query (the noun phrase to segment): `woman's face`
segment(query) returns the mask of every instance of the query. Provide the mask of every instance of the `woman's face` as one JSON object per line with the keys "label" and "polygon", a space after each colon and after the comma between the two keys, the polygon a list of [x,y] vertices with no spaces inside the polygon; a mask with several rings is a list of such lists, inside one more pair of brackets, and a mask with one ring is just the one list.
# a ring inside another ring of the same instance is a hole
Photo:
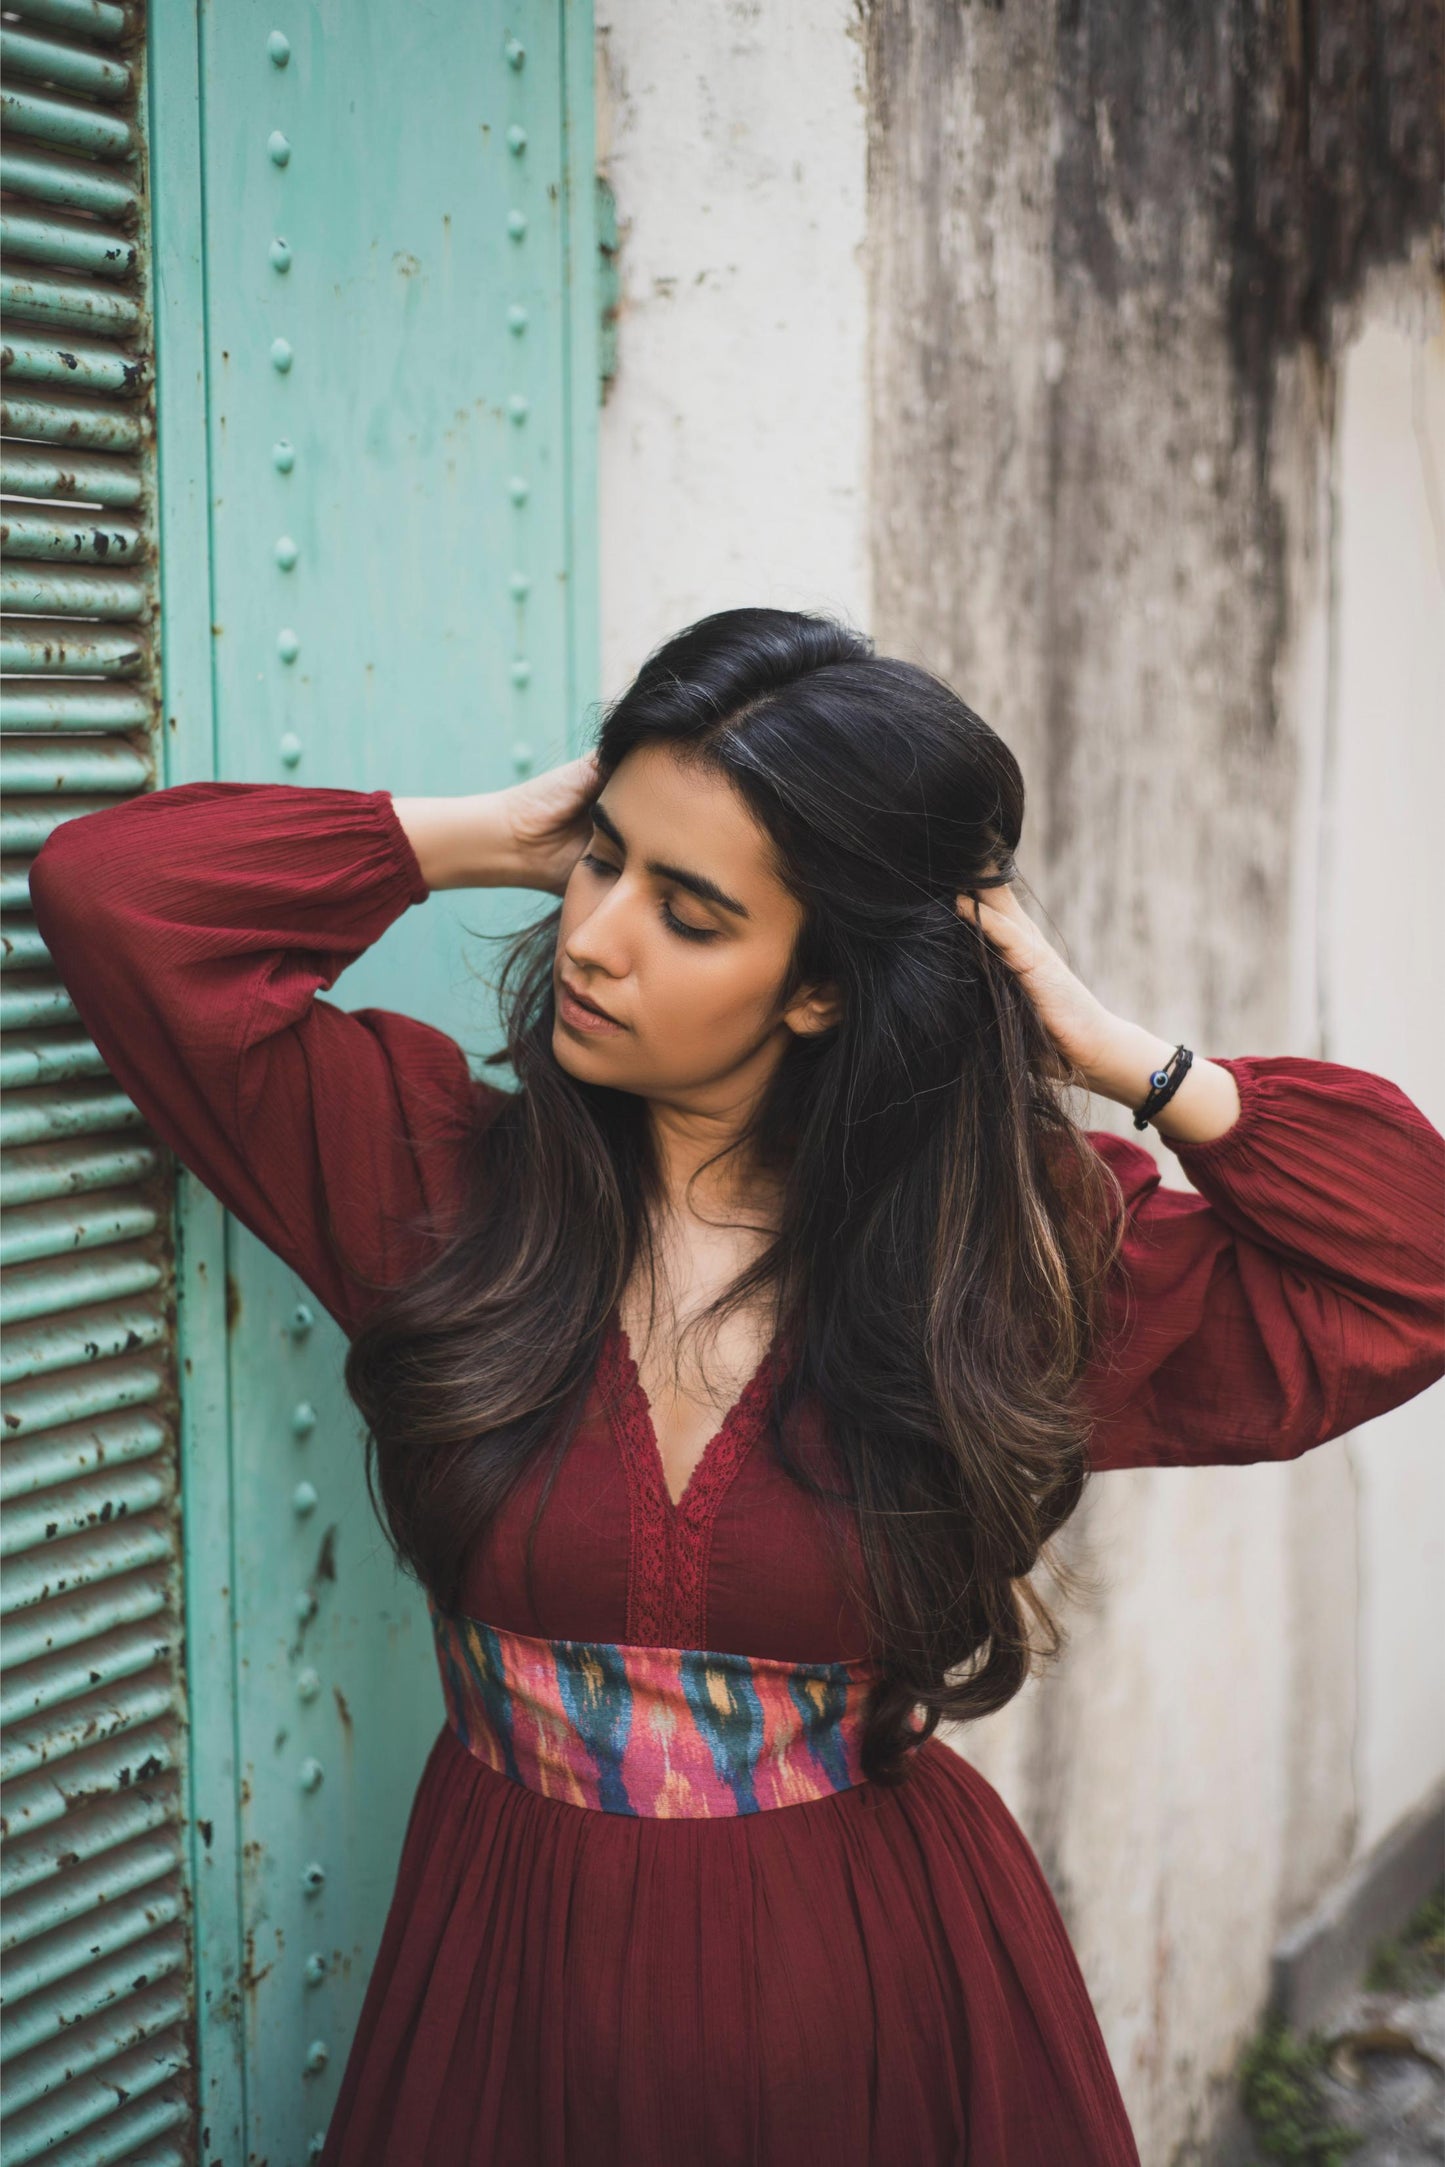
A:
{"label": "woman's face", "polygon": [[[703,1112],[725,1112],[763,1086],[793,1033],[822,1030],[836,1018],[832,1003],[804,987],[785,1008],[778,1004],[803,913],[775,872],[771,843],[729,781],[702,765],[684,765],[665,744],[636,749],[619,764],[595,802],[592,835],[565,888],[554,968],[554,1052],[562,1068],[577,1077]],[[579,1006],[576,994],[611,1021]]]}

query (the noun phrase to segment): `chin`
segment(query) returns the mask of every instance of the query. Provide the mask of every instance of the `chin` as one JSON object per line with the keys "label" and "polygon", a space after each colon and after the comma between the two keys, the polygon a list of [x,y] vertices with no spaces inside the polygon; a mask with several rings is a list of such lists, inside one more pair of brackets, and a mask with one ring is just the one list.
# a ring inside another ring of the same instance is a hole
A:
{"label": "chin", "polygon": [[554,1023],[551,1042],[553,1056],[563,1070],[585,1081],[596,1081],[606,1073],[607,1063],[602,1048],[578,1043],[560,1023]]}

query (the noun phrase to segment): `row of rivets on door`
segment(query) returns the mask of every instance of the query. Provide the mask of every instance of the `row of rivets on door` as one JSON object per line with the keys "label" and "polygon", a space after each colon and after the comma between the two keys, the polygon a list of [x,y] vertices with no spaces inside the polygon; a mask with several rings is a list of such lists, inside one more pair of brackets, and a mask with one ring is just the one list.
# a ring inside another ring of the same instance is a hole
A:
{"label": "row of rivets on door", "polygon": [[[317,1413],[312,1403],[301,1399],[293,1408],[290,1427],[297,1444],[304,1444],[317,1426]],[[292,1494],[293,1511],[298,1519],[309,1517],[319,1502],[319,1493],[314,1483],[302,1478],[295,1484]],[[316,1318],[311,1306],[303,1301],[294,1306],[287,1323],[288,1336],[298,1343],[308,1337]],[[306,1588],[298,1592],[295,1603],[296,1614],[304,1622],[315,1616],[318,1605],[314,1589]],[[314,1699],[320,1689],[320,1681],[313,1669],[308,1668],[298,1677],[298,1691],[303,1700]],[[302,1787],[309,1790],[318,1787],[322,1774],[319,1762],[309,1761],[303,1764]]]}
{"label": "row of rivets on door", "polygon": [[[275,564],[282,573],[294,570],[300,554],[296,541],[284,532],[276,538],[273,550]],[[273,370],[282,377],[289,374],[296,358],[291,341],[278,335],[271,343],[270,356]],[[273,164],[283,170],[289,166],[292,154],[291,142],[282,130],[274,128],[268,136],[267,151]],[[269,244],[269,259],[275,273],[283,276],[289,273],[293,261],[291,245],[282,235],[275,235]],[[300,637],[291,626],[283,626],[277,634],[276,652],[283,665],[293,665],[300,653]],[[267,52],[275,70],[284,70],[290,62],[291,46],[284,32],[274,28],[267,40]],[[284,732],[277,748],[281,761],[287,768],[295,768],[302,758],[303,744],[294,731]],[[272,465],[280,475],[289,475],[294,468],[294,446],[285,438],[277,440],[272,451]]]}
{"label": "row of rivets on door", "polygon": [[[304,1399],[294,1406],[290,1425],[297,1444],[304,1443],[317,1426],[316,1410]],[[280,534],[272,549],[277,568],[285,574],[293,570],[299,559],[299,547],[289,533]],[[296,1304],[287,1325],[292,1341],[303,1342],[314,1324],[313,1310],[304,1302]],[[298,1698],[309,1705],[319,1697],[323,1686],[318,1672],[308,1664],[295,1680]],[[300,1519],[310,1514],[320,1499],[313,1483],[302,1479],[293,1489],[293,1509]],[[269,260],[277,275],[289,274],[292,262],[291,244],[278,234],[270,243]],[[279,475],[288,476],[295,466],[294,446],[284,436],[273,444],[272,466]],[[329,1969],[324,1953],[314,1949],[304,1962],[304,1976],[309,1987],[323,1984]],[[314,1792],[323,1781],[324,1771],[320,1761],[308,1755],[302,1762],[298,1778],[303,1791]],[[278,28],[268,38],[268,54],[275,68],[284,69],[290,60],[290,42]],[[315,1897],[325,1885],[325,1869],[319,1861],[310,1861],[302,1870],[303,1894]],[[318,2038],[307,2049],[304,2066],[308,2074],[320,2073],[327,2065],[328,2047]],[[288,374],[295,356],[288,340],[274,340],[271,357],[277,373]],[[287,767],[297,766],[302,754],[301,740],[289,731],[280,739],[280,757]],[[294,661],[300,650],[296,632],[284,628],[278,637],[278,652],[285,663]],[[267,145],[274,163],[283,167],[289,162],[290,144],[277,130]],[[316,1614],[317,1601],[312,1589],[299,1592],[295,1607],[303,1622]],[[317,2132],[308,2142],[307,2158],[320,2158],[325,2142],[324,2132]]]}
{"label": "row of rivets on door", "polygon": [[[293,1405],[289,1426],[295,1443],[303,1446],[317,1428],[317,1410],[312,1402],[302,1398]],[[286,1332],[294,1344],[303,1344],[315,1325],[315,1312],[307,1301],[297,1301],[287,1318]],[[314,1666],[307,1664],[296,1675],[296,1693],[302,1704],[313,1704],[322,1694],[322,1679]],[[316,1859],[305,1863],[300,1874],[303,1896],[318,1898],[327,1880],[324,1865]],[[313,1794],[324,1782],[324,1767],[315,1756],[304,1757],[297,1772],[300,1790]],[[309,1988],[323,1984],[330,1968],[324,1951],[312,1950],[304,1960],[303,1975]],[[324,2039],[312,2039],[303,2058],[306,2075],[322,2073],[329,2061],[329,2049]],[[319,1500],[315,1485],[303,1479],[293,1488],[293,1507],[299,1518],[310,1514]],[[316,1614],[318,1604],[314,1589],[305,1588],[296,1595],[295,1611],[304,1623]],[[285,66],[290,49],[282,33],[274,31],[268,46],[274,63]],[[285,571],[295,562],[294,546],[284,536],[275,549],[278,563]],[[319,2132],[309,2140],[307,2157],[318,2158],[324,2146],[324,2132]],[[278,470],[289,471],[289,457],[284,464],[279,454],[290,446],[276,446]]]}
{"label": "row of rivets on door", "polygon": [[[329,1969],[327,1958],[321,1950],[312,1950],[303,1963],[303,1976],[307,1987],[318,1987],[326,1981]],[[319,1896],[324,1886],[326,1877],[324,1865],[313,1859],[303,1866],[300,1879],[303,1895],[310,1899]],[[316,2038],[309,2043],[305,2053],[303,2066],[305,2075],[316,2075],[325,2070],[329,2059],[329,2048],[324,2040]],[[307,2146],[307,2158],[318,2158],[324,2148],[325,2131],[313,2135]],[[315,1672],[308,1671],[301,1674],[302,1680],[315,1678]],[[316,1781],[320,1781],[318,1764],[307,1762],[306,1767],[318,1767]],[[314,1690],[319,1691],[319,1679]]]}
{"label": "row of rivets on door", "polygon": [[[532,582],[520,567],[511,573],[507,588],[518,609],[519,645],[523,608]],[[525,475],[514,471],[507,483],[508,498],[520,514],[530,498],[530,483]],[[528,419],[531,402],[520,389],[507,397],[506,411],[513,426],[520,429]],[[507,311],[507,324],[514,337],[520,339],[529,327],[529,311],[522,301],[513,301]],[[517,205],[509,211],[505,228],[514,244],[522,244],[529,228],[525,212]],[[519,692],[525,689],[532,676],[531,663],[519,652],[510,665],[510,681]],[[525,127],[515,123],[508,129],[506,141],[513,160],[521,161],[528,147]],[[525,46],[515,36],[507,41],[504,55],[511,70],[519,74],[526,62]],[[513,744],[513,769],[520,774],[529,773],[533,760],[531,747],[522,739]]]}
{"label": "row of rivets on door", "polygon": [[[316,1426],[317,1418],[314,1406],[308,1401],[299,1401],[293,1410],[291,1420],[292,1434],[298,1443],[304,1443]],[[292,1499],[294,1510],[299,1517],[309,1516],[319,1501],[319,1494],[310,1480],[301,1480],[294,1487]],[[289,1330],[293,1338],[302,1338],[308,1333],[314,1320],[308,1304],[297,1304],[290,1321]]]}

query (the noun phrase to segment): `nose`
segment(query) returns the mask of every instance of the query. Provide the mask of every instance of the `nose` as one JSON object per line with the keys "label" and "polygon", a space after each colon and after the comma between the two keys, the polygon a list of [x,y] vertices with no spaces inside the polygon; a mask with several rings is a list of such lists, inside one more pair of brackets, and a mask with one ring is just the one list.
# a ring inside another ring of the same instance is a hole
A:
{"label": "nose", "polygon": [[625,895],[625,877],[609,884],[586,914],[571,929],[564,943],[564,954],[568,962],[580,972],[594,972],[611,979],[623,979],[630,970],[630,948],[627,936],[627,919],[630,906]]}

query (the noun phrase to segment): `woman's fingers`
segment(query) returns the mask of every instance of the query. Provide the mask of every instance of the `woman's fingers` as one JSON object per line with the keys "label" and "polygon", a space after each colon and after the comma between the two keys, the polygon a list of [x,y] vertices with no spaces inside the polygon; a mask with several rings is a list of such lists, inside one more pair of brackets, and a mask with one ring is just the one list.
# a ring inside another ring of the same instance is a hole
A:
{"label": "woman's fingers", "polygon": [[983,893],[967,893],[957,898],[960,914],[972,918],[990,939],[1002,948],[1012,961],[1022,962],[1032,956],[1041,936],[1009,888],[1000,888],[988,892],[987,900]]}
{"label": "woman's fingers", "polygon": [[984,933],[997,948],[1026,991],[1058,1055],[1067,1068],[1089,1072],[1112,1019],[1099,1000],[1055,950],[1023,910],[1016,896],[1007,890],[993,890],[994,902],[977,897],[964,898]]}
{"label": "woman's fingers", "polygon": [[595,756],[589,752],[511,788],[519,831],[534,840],[553,840],[578,824],[598,789],[598,771]]}

